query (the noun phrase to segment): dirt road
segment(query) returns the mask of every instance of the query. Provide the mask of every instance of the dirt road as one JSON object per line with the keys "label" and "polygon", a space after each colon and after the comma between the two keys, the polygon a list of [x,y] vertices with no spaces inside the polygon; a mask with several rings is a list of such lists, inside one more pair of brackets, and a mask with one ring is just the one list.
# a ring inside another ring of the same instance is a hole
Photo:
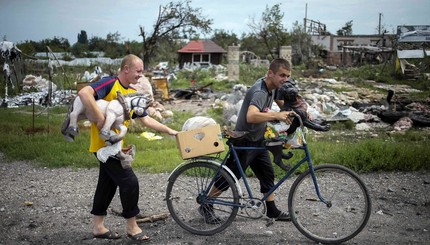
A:
{"label": "dirt road", "polygon": [[[105,240],[93,239],[91,235],[91,217],[90,212],[93,192],[97,181],[97,169],[82,169],[74,170],[69,168],[53,169],[41,168],[22,162],[5,163],[0,153],[0,244],[106,244]],[[346,244],[427,244],[430,240],[430,172],[398,172],[396,173],[374,173],[361,175],[371,192],[373,207],[371,218],[365,230]],[[142,223],[140,227],[152,237],[151,244],[315,244],[298,232],[292,223],[278,223],[266,228],[266,219],[254,220],[238,217],[228,229],[217,235],[206,237],[193,235],[183,230],[170,218],[152,223]],[[149,174],[137,171],[140,180],[141,190],[139,206],[144,214],[157,214],[167,212],[164,197],[168,174]],[[106,226],[124,236],[120,240],[109,241],[109,244],[128,244],[132,241],[125,236],[124,221],[121,217],[110,213],[107,218]],[[286,189],[277,193],[280,205],[286,202]],[[112,208],[121,210],[119,198],[115,196]]]}

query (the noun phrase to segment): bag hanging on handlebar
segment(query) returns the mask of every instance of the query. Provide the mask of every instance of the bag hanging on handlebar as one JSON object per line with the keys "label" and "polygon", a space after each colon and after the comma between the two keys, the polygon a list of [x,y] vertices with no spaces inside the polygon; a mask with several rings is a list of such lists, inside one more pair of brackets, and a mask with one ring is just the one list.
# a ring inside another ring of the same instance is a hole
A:
{"label": "bag hanging on handlebar", "polygon": [[[303,131],[300,127],[296,129],[294,133],[288,136],[287,135],[287,140],[285,144],[284,143],[284,148],[292,148],[299,147],[303,145]],[[304,130],[307,130],[307,128],[304,128]]]}
{"label": "bag hanging on handlebar", "polygon": [[[284,148],[289,149],[287,148],[292,148],[299,147],[303,145],[303,139],[302,137],[304,132],[303,131],[300,127],[295,130],[293,134],[287,135],[286,131],[289,127],[284,127],[278,123],[275,123],[269,122],[266,127],[266,130],[264,136],[265,140],[269,142],[281,141],[285,142],[284,144]],[[307,128],[303,129],[307,131]],[[287,126],[289,126],[288,123]]]}

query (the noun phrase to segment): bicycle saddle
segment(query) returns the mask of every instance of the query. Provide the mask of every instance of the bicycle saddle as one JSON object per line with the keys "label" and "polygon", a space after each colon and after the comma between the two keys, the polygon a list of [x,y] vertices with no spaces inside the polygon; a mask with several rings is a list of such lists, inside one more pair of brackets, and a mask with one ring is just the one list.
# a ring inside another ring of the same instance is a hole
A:
{"label": "bicycle saddle", "polygon": [[223,127],[225,135],[231,138],[236,138],[234,139],[241,138],[245,135],[249,133],[248,131],[235,131],[231,130],[226,126]]}

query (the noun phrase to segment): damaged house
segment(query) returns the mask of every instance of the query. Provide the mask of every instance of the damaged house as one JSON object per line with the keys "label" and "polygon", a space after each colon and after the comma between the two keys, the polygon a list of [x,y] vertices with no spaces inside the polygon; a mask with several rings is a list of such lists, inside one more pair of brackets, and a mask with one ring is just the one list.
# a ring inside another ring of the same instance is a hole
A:
{"label": "damaged house", "polygon": [[385,33],[380,35],[353,35],[347,36],[325,35],[320,34],[311,36],[312,44],[321,46],[321,51],[325,64],[332,66],[353,66],[368,63],[380,64],[390,59],[392,53],[395,40],[395,34],[387,34]]}
{"label": "damaged house", "polygon": [[397,39],[396,62],[396,73],[403,76],[408,79],[416,79],[425,76],[430,80],[430,25],[417,25],[413,26],[397,26]]}

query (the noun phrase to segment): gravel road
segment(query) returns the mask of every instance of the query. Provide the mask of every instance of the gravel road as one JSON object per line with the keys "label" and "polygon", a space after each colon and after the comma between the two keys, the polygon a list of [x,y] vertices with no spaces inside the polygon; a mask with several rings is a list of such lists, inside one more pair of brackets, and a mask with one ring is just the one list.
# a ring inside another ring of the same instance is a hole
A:
{"label": "gravel road", "polygon": [[[129,244],[133,242],[125,236],[124,220],[113,213],[108,214],[106,226],[124,236],[120,240],[113,241],[93,239],[91,235],[91,202],[97,179],[97,169],[76,169],[66,168],[52,169],[37,167],[25,162],[6,162],[0,153],[0,244]],[[430,172],[380,172],[360,175],[370,189],[373,205],[372,215],[367,227],[357,236],[346,244],[427,244],[430,240]],[[192,235],[181,228],[170,218],[150,223],[141,223],[141,228],[153,238],[149,243],[156,244],[315,244],[299,233],[291,222],[279,223],[266,227],[267,219],[254,220],[238,217],[228,229],[216,235],[208,237]],[[141,192],[139,205],[144,215],[150,215],[168,212],[164,199],[168,174],[152,174],[136,171],[140,181]],[[281,190],[277,195],[280,205],[286,208],[286,192]],[[119,198],[115,197],[111,207],[115,210],[121,210]],[[293,182],[287,182],[288,187]]]}

